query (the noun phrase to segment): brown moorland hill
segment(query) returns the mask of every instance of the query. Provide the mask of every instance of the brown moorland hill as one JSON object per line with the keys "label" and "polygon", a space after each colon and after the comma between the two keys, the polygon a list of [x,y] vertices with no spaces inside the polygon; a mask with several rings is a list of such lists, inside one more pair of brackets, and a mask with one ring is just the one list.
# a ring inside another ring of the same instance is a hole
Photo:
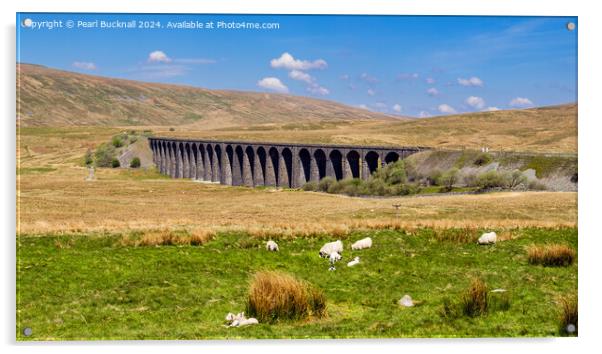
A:
{"label": "brown moorland hill", "polygon": [[211,90],[188,86],[142,82],[89,75],[53,69],[38,65],[17,64],[17,108],[21,126],[90,126],[94,125],[111,126],[188,126],[192,129],[210,129],[230,127],[240,127],[279,123],[339,123],[368,120],[394,121],[405,118],[391,116],[348,106],[330,101],[283,94],[218,90]]}

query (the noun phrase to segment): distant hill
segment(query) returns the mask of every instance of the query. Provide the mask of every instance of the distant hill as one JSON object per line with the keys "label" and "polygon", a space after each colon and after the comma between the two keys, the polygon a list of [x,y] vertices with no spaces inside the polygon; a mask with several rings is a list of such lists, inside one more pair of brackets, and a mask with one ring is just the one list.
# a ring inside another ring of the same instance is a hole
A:
{"label": "distant hill", "polygon": [[391,121],[404,119],[352,107],[335,102],[291,95],[205,89],[187,86],[152,83],[102,77],[58,70],[32,64],[17,64],[17,107],[22,126],[89,126],[93,125],[114,126],[177,126],[188,125],[192,128],[207,129],[293,123],[297,124],[350,122],[366,120],[376,120]]}

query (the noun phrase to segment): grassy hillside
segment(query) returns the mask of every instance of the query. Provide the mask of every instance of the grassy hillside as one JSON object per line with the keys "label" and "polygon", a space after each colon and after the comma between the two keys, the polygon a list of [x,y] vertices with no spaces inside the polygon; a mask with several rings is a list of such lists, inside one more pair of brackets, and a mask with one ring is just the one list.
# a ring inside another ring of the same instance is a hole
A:
{"label": "grassy hillside", "polygon": [[17,66],[18,75],[17,86],[18,91],[17,102],[18,111],[22,126],[77,126],[96,125],[117,126],[128,125],[185,126],[206,129],[280,123],[310,123],[314,124],[368,120],[396,120],[395,117],[347,106],[334,102],[290,95],[216,90],[210,90],[194,87],[140,82],[87,75],[57,70],[35,65],[21,64]]}

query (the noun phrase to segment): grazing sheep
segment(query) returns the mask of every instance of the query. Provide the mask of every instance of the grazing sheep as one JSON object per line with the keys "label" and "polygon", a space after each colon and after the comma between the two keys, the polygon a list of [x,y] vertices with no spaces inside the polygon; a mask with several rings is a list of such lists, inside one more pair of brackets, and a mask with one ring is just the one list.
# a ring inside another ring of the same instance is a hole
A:
{"label": "grazing sheep", "polygon": [[257,319],[253,318],[248,318],[248,319],[244,316],[244,312],[242,312],[236,315],[232,313],[228,313],[226,317],[226,321],[229,323],[229,327],[238,327],[250,325],[257,324],[259,323]]}
{"label": "grazing sheep", "polygon": [[339,240],[337,240],[337,241],[324,244],[322,248],[320,249],[319,253],[320,257],[327,258],[333,253],[337,253],[340,255],[343,251],[343,243]]}
{"label": "grazing sheep", "polygon": [[480,236],[478,240],[478,244],[483,245],[491,244],[495,244],[496,242],[497,236],[495,232],[488,232],[490,233],[485,233]]}
{"label": "grazing sheep", "polygon": [[336,270],[334,264],[342,258],[340,254],[336,252],[332,252],[329,256],[330,264],[329,270],[332,271]]}
{"label": "grazing sheep", "polygon": [[369,237],[359,240],[352,244],[352,247],[351,245],[352,250],[359,250],[369,248],[371,248],[372,244],[372,239]]}
{"label": "grazing sheep", "polygon": [[351,267],[360,263],[360,257],[355,257],[352,261],[348,262],[347,265],[349,267]]}
{"label": "grazing sheep", "polygon": [[266,249],[269,251],[279,251],[279,249],[277,243],[271,240],[269,240],[266,244]]}

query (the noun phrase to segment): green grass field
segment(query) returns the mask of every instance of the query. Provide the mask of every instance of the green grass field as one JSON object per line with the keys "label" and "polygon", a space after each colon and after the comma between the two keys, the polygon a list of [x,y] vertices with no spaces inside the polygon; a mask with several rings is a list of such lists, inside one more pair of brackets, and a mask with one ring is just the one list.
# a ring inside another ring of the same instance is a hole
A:
{"label": "green grass field", "polygon": [[[140,339],[315,338],[559,336],[559,297],[577,295],[577,262],[568,267],[548,267],[528,265],[525,248],[533,244],[561,243],[577,249],[577,228],[525,228],[512,230],[509,238],[492,246],[479,246],[472,240],[480,234],[473,230],[466,241],[462,230],[417,229],[411,232],[388,230],[354,232],[346,239],[344,257],[333,273],[328,271],[328,262],[318,257],[318,250],[329,237],[299,238],[279,241],[280,253],[269,253],[264,248],[265,240],[243,234],[223,233],[202,246],[127,246],[120,234],[50,235],[21,235],[17,240],[17,340]],[[244,311],[250,277],[259,270],[281,270],[310,282],[325,291],[328,317],[295,322],[282,322],[238,328],[224,328],[224,317],[229,312]],[[508,309],[495,306],[496,293],[489,293],[494,303],[486,315],[478,317],[443,316],[443,305],[446,299],[456,304],[473,277],[481,277],[490,289],[505,288],[511,303]],[[350,251],[350,243],[365,236],[373,237],[374,246],[368,250]],[[402,309],[396,302],[405,294],[410,294],[420,305]],[[357,255],[362,263],[349,269],[345,264]],[[33,329],[30,338],[21,335],[25,326]]]}

